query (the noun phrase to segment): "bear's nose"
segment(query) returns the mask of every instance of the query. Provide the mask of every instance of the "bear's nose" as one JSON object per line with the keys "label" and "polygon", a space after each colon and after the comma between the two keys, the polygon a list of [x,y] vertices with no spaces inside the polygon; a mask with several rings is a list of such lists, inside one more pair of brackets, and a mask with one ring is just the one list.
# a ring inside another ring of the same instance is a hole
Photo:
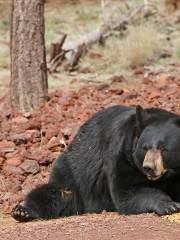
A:
{"label": "bear's nose", "polygon": [[144,166],[143,169],[144,173],[148,175],[153,176],[154,174],[154,169],[148,166]]}

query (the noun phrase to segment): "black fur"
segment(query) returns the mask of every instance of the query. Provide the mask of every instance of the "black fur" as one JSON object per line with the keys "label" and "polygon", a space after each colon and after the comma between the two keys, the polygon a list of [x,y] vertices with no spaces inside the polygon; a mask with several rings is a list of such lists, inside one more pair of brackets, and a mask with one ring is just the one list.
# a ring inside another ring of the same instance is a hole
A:
{"label": "black fur", "polygon": [[[170,112],[160,109],[147,109],[143,110],[141,107],[133,108],[122,106],[114,106],[97,113],[82,126],[72,142],[64,153],[56,161],[53,167],[48,184],[40,186],[28,194],[23,205],[17,205],[12,212],[12,216],[19,221],[26,221],[40,218],[47,219],[92,212],[99,213],[104,210],[111,211],[117,211],[124,214],[134,214],[150,212],[154,212],[161,215],[180,211],[180,191],[179,187],[180,181],[180,116]],[[159,180],[155,181],[148,180],[142,169],[142,163],[144,159],[146,151],[152,148],[161,150],[163,157],[163,161],[167,171]],[[23,210],[27,214],[22,214]]]}

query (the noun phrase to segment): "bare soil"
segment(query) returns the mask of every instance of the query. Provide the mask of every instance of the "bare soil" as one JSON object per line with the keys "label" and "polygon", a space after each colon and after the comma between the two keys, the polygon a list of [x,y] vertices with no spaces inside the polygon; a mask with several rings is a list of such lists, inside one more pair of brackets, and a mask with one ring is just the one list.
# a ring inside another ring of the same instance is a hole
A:
{"label": "bare soil", "polygon": [[115,240],[119,239],[134,240],[177,240],[180,233],[180,225],[173,223],[173,224],[152,214],[144,214],[135,216],[127,216],[119,215],[115,213],[104,213],[100,214],[95,214],[80,216],[70,217],[56,220],[44,221],[39,221],[27,223],[18,223],[13,220],[8,218],[0,219],[0,240],[9,240],[16,239],[21,240],[28,239],[26,240],[37,239],[52,240],[56,239],[65,240],[108,240],[110,239]]}

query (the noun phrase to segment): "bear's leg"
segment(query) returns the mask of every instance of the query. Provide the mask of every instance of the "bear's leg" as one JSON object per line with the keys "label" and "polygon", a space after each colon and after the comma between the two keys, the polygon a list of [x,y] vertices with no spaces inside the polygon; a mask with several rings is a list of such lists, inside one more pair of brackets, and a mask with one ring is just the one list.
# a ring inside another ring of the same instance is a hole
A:
{"label": "bear's leg", "polygon": [[23,204],[23,205],[19,204],[15,206],[11,213],[12,217],[16,219],[18,221],[23,222],[30,221],[36,219],[50,219],[57,218],[60,216],[67,216],[71,215],[78,214],[81,212],[80,207],[79,207],[76,194],[75,194],[70,191],[66,189],[59,189],[53,185],[49,184],[45,184],[43,185],[38,187],[33,190],[27,195]]}
{"label": "bear's leg", "polygon": [[[180,212],[180,203],[172,200],[170,196],[161,190],[156,188],[148,187],[142,185],[138,187],[138,180],[136,184],[135,182],[137,177],[134,172],[135,171],[126,165],[122,170],[118,165],[118,158],[117,161],[111,162],[109,160],[106,170],[109,188],[111,197],[114,204],[116,208],[120,213],[129,214],[136,214],[143,213],[154,212],[160,215],[170,214],[176,212]],[[119,172],[120,168],[124,173]],[[127,176],[126,178],[121,176]]]}
{"label": "bear's leg", "polygon": [[176,212],[180,212],[180,203],[178,203],[172,200],[167,194],[162,191],[158,189],[147,187],[136,187],[136,186],[126,189],[122,190],[124,189],[119,190],[119,188],[118,184],[114,184],[112,181],[110,184],[110,190],[112,199],[115,205],[117,210],[121,213],[126,214],[138,214],[143,213],[154,212],[158,214],[158,215],[162,215],[171,214]]}
{"label": "bear's leg", "polygon": [[180,176],[178,175],[174,177],[169,181],[167,192],[173,200],[180,203]]}
{"label": "bear's leg", "polygon": [[60,205],[60,194],[57,188],[56,189],[53,185],[45,184],[34,189],[27,195],[23,204],[23,205],[18,204],[12,211],[11,216],[12,214],[12,217],[19,221],[29,221],[35,219],[41,219],[39,218],[45,219],[54,218],[58,217],[59,213]]}

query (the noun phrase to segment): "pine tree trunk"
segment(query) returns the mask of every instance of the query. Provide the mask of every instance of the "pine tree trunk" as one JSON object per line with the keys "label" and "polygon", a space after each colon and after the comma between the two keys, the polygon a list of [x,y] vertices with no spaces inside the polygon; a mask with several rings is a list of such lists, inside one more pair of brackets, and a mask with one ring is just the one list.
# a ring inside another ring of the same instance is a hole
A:
{"label": "pine tree trunk", "polygon": [[47,78],[46,63],[45,43],[44,38],[44,0],[12,0],[11,25],[11,77],[10,88],[11,102],[13,107],[19,111],[24,112],[30,111],[40,103],[45,101],[46,99],[48,88]]}

